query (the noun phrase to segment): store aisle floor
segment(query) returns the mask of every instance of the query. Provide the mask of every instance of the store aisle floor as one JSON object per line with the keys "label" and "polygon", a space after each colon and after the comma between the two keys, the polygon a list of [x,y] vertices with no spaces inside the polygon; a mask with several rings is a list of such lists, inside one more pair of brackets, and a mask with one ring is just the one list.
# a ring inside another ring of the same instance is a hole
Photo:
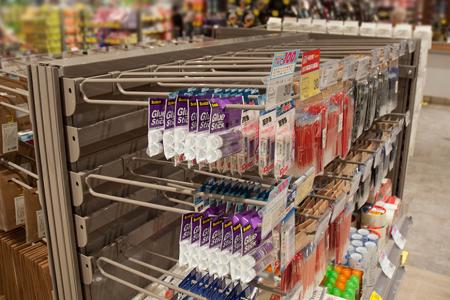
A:
{"label": "store aisle floor", "polygon": [[[410,160],[408,168],[404,198],[409,200],[409,213],[413,218],[413,224],[408,236],[407,246],[409,253],[409,259],[406,273],[396,300],[433,299],[450,299],[450,106],[441,106],[431,105],[423,107],[420,117],[414,157]],[[428,293],[431,289],[435,293],[433,296]]]}

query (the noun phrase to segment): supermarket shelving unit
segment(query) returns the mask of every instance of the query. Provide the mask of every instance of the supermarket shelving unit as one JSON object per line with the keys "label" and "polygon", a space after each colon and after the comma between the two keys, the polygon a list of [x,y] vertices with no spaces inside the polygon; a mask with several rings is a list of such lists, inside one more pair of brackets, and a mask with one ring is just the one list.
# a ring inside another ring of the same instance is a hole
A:
{"label": "supermarket shelving unit", "polygon": [[[142,288],[147,282],[138,272],[157,277],[162,273],[133,263],[130,257],[146,261],[157,267],[168,270],[174,261],[154,254],[157,252],[169,257],[177,257],[178,232],[170,228],[179,228],[177,215],[136,206],[134,202],[122,203],[105,200],[102,193],[111,192],[113,196],[135,199],[153,203],[162,204],[162,193],[149,189],[155,185],[144,183],[118,187],[117,183],[136,183],[136,173],[144,173],[155,177],[185,180],[190,178],[191,174],[185,170],[164,164],[139,160],[147,144],[147,110],[142,104],[146,97],[133,95],[126,96],[118,92],[121,88],[133,88],[144,92],[149,88],[135,82],[123,83],[122,87],[115,85],[116,77],[126,71],[151,72],[158,66],[168,64],[176,68],[188,60],[250,49],[295,42],[301,45],[315,40],[319,46],[339,44],[342,52],[352,53],[357,49],[363,52],[393,41],[389,39],[347,38],[324,35],[292,34],[269,34],[262,36],[252,36],[246,32],[247,37],[151,49],[139,49],[122,52],[100,54],[38,63],[29,68],[30,92],[34,120],[39,138],[38,151],[41,189],[44,196],[49,227],[48,237],[51,250],[56,285],[55,290],[59,299],[116,299],[131,298],[134,294],[124,284],[131,288],[130,281]],[[419,51],[417,46],[414,52],[405,54],[400,62],[399,102],[396,113],[413,117],[415,77]],[[389,177],[393,179],[395,195],[402,197],[408,155],[410,131],[409,126],[400,134],[397,161]],[[133,270],[134,276],[126,269],[114,274],[123,278],[127,274],[127,282],[120,284],[116,278],[112,278],[109,267],[99,268],[98,257],[122,261]],[[88,103],[90,98],[136,101],[137,106],[121,105],[107,105]],[[100,84],[81,85],[89,77],[92,84],[97,79],[109,79]],[[151,90],[159,93],[167,91],[167,87],[153,85]],[[175,204],[172,208],[184,208],[182,204]],[[111,177],[127,179],[113,181]]]}

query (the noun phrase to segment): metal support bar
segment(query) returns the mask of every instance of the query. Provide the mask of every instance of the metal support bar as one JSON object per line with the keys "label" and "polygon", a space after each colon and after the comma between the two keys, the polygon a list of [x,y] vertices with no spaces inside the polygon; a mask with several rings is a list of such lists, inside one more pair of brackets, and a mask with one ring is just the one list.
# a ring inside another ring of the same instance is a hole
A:
{"label": "metal support bar", "polygon": [[[97,265],[100,271],[104,276],[114,280],[120,283],[124,284],[137,290],[136,288],[139,288],[139,291],[143,293],[152,297],[156,297],[158,299],[165,299],[165,298],[152,293],[129,282],[125,281],[106,272],[103,268],[101,264],[103,262],[111,265],[115,267],[136,275],[143,278],[161,285],[173,290],[181,293],[187,296],[194,297],[192,298],[203,300],[208,300],[204,297],[181,288],[175,285],[166,282],[160,279],[147,274],[141,272],[122,264],[104,257],[99,257],[97,260]],[[121,280],[119,281],[115,279]]]}
{"label": "metal support bar", "polygon": [[185,278],[186,277],[179,274],[165,270],[161,268],[155,266],[141,261],[131,257],[127,259],[128,260],[139,265],[150,269],[175,278],[181,279],[181,280]]}
{"label": "metal support bar", "polygon": [[0,162],[1,162],[9,166],[10,167],[15,169],[37,180],[39,180],[39,176],[36,174],[14,163],[6,160],[4,158],[0,158]]}
{"label": "metal support bar", "polygon": [[[32,187],[25,183],[15,178],[11,178],[10,180],[16,184],[24,188],[32,191],[33,189],[34,191],[33,187]],[[36,191],[33,193],[38,194]]]}
{"label": "metal support bar", "polygon": [[30,111],[27,109],[14,105],[4,102],[0,102],[0,105],[16,110],[26,114],[30,114]]}
{"label": "metal support bar", "polygon": [[4,90],[21,95],[26,97],[30,96],[29,95],[28,91],[18,88],[12,88],[4,85],[0,85],[0,89],[3,90]]}
{"label": "metal support bar", "polygon": [[89,192],[92,196],[109,200],[149,208],[165,211],[181,214],[192,213],[193,211],[157,204],[131,199],[123,197],[115,196],[97,192],[90,186],[90,179],[95,179],[113,182],[132,185],[145,188],[152,188],[158,190],[162,190],[181,193],[189,195],[192,193],[183,192],[178,189],[154,184],[146,183],[124,179],[116,178],[107,176],[92,174],[86,177],[86,183],[89,189]]}

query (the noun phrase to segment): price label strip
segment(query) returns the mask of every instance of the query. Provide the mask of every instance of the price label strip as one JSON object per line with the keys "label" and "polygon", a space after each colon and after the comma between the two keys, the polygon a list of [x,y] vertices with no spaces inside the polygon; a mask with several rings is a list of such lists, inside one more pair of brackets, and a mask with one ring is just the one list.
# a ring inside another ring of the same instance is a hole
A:
{"label": "price label strip", "polygon": [[395,225],[393,225],[392,229],[391,234],[393,238],[395,243],[399,249],[403,250],[405,247],[406,241],[405,237],[401,234],[397,226]]}
{"label": "price label strip", "polygon": [[384,251],[383,251],[380,256],[379,258],[379,262],[382,270],[385,275],[390,279],[392,279],[396,269],[396,267],[389,259]]}
{"label": "price label strip", "polygon": [[261,234],[262,238],[266,237],[272,230],[275,227],[280,223],[286,214],[287,196],[288,189],[291,177],[288,177],[279,184],[274,189],[269,196],[268,204],[264,208],[262,211],[263,216],[262,223]]}
{"label": "price label strip", "polygon": [[320,49],[316,49],[310,51],[304,52],[302,56],[301,79],[301,84],[300,88],[301,94],[301,99],[306,99],[310,97],[314,96],[320,93]]}
{"label": "price label strip", "polygon": [[369,300],[380,300],[384,299],[375,291],[372,291],[372,292],[370,296]]}
{"label": "price label strip", "polygon": [[281,52],[276,52],[273,59],[267,90],[267,98],[266,103],[269,109],[274,108],[274,107],[291,99],[292,98],[293,82],[293,78],[297,60],[299,56],[300,52],[299,50],[293,50],[289,51]]}

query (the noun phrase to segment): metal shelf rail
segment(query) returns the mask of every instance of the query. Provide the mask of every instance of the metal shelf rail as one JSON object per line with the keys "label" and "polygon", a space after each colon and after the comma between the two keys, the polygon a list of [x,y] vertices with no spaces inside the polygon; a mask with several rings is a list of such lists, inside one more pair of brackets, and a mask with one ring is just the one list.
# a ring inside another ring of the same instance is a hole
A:
{"label": "metal shelf rail", "polygon": [[[174,265],[174,261],[161,258],[153,253],[163,253],[168,257],[178,257],[178,214],[195,209],[190,199],[201,176],[221,176],[197,172],[156,159],[143,159],[147,143],[146,100],[148,96],[163,95],[180,87],[193,86],[235,86],[256,87],[264,94],[265,76],[269,72],[272,53],[278,50],[298,48],[302,50],[322,48],[324,59],[342,57],[349,53],[369,53],[370,49],[392,43],[392,39],[333,39],[329,36],[312,36],[301,34],[273,34],[152,49],[138,49],[120,53],[107,53],[38,63],[30,67],[32,109],[39,138],[40,180],[46,205],[57,295],[59,299],[117,299],[130,298],[138,292],[155,297],[149,290],[143,289],[150,281],[174,288],[166,282],[159,282],[158,278]],[[401,74],[398,112],[402,117],[412,112],[415,78],[403,70]],[[391,172],[397,195],[401,196],[408,147],[399,147],[398,162]],[[417,49],[402,58],[402,64],[409,70],[414,70],[419,53]],[[409,127],[401,133],[401,143],[409,142]],[[264,109],[265,105],[252,107],[245,105],[231,109]],[[272,184],[274,179],[264,178],[265,184]],[[226,201],[236,201],[229,196]]]}

